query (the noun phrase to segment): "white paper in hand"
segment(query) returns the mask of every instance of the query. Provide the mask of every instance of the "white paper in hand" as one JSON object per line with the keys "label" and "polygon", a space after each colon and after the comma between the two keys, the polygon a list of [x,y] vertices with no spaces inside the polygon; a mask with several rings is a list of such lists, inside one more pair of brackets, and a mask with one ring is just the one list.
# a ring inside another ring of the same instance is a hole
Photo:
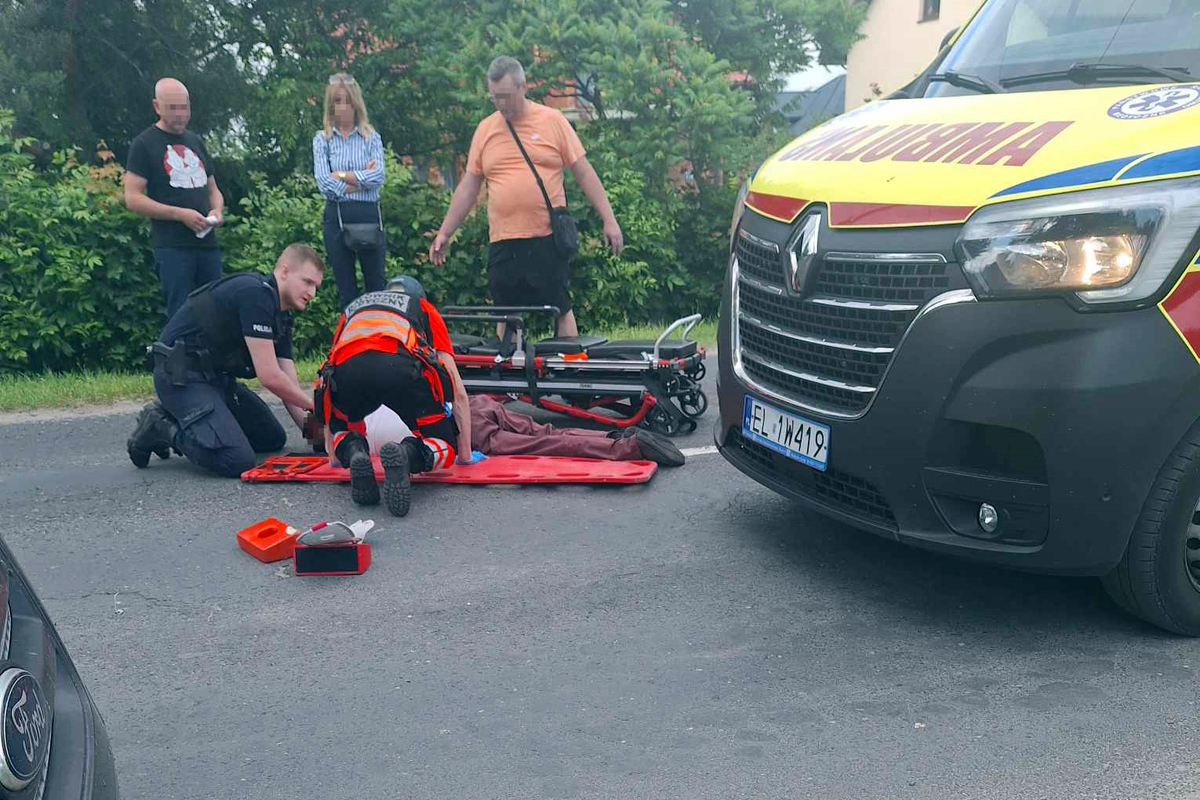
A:
{"label": "white paper in hand", "polygon": [[208,235],[214,228],[218,222],[218,218],[210,214],[206,219],[209,225],[196,234],[196,238],[202,238]]}

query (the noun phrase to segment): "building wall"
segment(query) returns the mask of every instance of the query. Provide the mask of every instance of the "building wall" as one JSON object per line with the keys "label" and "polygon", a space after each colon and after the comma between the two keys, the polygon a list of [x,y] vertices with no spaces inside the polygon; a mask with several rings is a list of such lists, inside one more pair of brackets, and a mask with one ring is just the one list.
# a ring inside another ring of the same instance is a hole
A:
{"label": "building wall", "polygon": [[848,111],[878,97],[871,88],[874,83],[884,96],[906,84],[929,64],[936,54],[941,40],[950,30],[966,21],[980,4],[980,0],[941,0],[938,18],[925,21],[920,20],[925,0],[871,0],[867,16],[859,32],[864,37],[852,47],[848,55],[845,107]]}

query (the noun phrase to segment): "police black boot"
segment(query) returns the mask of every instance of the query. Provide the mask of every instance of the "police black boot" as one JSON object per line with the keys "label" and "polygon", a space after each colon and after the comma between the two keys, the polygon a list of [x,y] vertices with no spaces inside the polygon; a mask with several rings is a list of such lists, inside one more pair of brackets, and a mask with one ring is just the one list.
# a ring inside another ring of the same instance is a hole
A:
{"label": "police black boot", "polygon": [[134,465],[139,468],[146,468],[149,462],[150,454],[154,453],[163,459],[169,458],[178,430],[178,426],[157,400],[143,407],[139,414],[135,430],[127,441],[127,452]]}
{"label": "police black boot", "polygon": [[366,440],[360,436],[348,435],[341,441],[335,450],[335,454],[339,462],[347,467],[350,471],[352,500],[358,505],[377,505],[380,500],[379,488],[376,481],[374,468]]}

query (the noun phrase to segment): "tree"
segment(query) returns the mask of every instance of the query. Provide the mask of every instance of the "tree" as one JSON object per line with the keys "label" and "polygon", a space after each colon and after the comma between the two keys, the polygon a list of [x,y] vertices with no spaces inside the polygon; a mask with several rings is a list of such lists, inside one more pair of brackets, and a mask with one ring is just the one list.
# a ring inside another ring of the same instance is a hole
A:
{"label": "tree", "polygon": [[225,47],[210,5],[200,0],[144,0],[135,4],[122,0],[91,0],[85,5],[78,0],[11,0],[0,5],[0,39],[6,43],[0,61],[0,94],[15,111],[18,131],[48,143],[48,151],[74,143],[90,154],[95,141],[104,139],[123,160],[130,140],[155,118],[150,104],[156,79],[170,74],[188,85],[194,100],[192,128],[203,132],[222,127],[246,99],[235,54]]}
{"label": "tree", "polygon": [[778,89],[780,77],[799,71],[812,63],[814,53],[818,53],[820,64],[844,64],[850,47],[858,38],[857,31],[865,16],[868,3],[863,0],[671,0],[672,15],[715,56],[729,61],[750,74],[768,103]]}

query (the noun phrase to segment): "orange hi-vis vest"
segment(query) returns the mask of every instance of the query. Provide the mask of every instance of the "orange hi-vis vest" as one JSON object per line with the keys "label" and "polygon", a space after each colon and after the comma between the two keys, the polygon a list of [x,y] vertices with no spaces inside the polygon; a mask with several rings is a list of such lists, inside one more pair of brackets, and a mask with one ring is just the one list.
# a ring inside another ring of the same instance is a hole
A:
{"label": "orange hi-vis vest", "polygon": [[397,352],[402,349],[421,356],[426,348],[410,315],[424,316],[412,296],[396,292],[384,291],[365,294],[347,306],[334,337],[334,343],[328,361],[336,366],[357,354],[370,351]]}
{"label": "orange hi-vis vest", "polygon": [[[332,371],[337,366],[356,355],[366,352],[396,353],[405,350],[424,365],[423,376],[429,387],[431,395],[440,406],[446,399],[437,355],[418,331],[428,328],[425,314],[417,298],[400,292],[382,291],[365,294],[346,307],[333,337],[334,344],[314,383],[314,400],[318,418],[328,425],[332,415],[346,420],[344,414],[334,407],[330,396]],[[417,419],[418,426],[432,423],[444,418],[447,414],[436,414]]]}

